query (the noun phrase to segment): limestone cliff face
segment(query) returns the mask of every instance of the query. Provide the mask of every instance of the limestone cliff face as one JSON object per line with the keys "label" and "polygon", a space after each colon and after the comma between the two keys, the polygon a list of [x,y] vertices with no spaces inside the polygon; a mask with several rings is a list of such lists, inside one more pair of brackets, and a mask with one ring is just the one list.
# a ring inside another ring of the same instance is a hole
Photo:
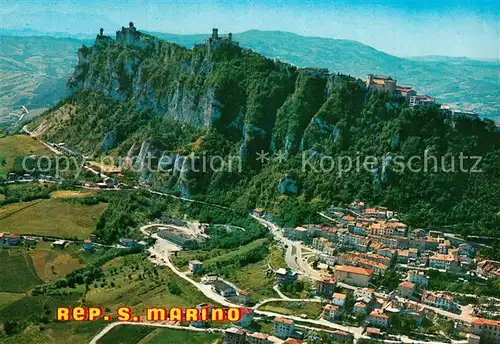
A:
{"label": "limestone cliff face", "polygon": [[127,34],[121,36],[115,40],[107,36],[98,36],[93,47],[82,47],[78,53],[78,64],[70,80],[69,84],[73,91],[86,90],[100,93],[116,101],[122,101],[133,98],[139,110],[144,109],[152,110],[155,114],[166,117],[195,126],[209,126],[220,117],[220,103],[215,96],[215,88],[207,86],[200,90],[201,85],[190,83],[196,78],[203,81],[212,70],[212,62],[209,55],[202,49],[194,51],[185,49],[174,44],[167,43],[137,32],[135,35]]}
{"label": "limestone cliff face", "polygon": [[[230,132],[234,139],[240,140],[239,151],[242,158],[260,150],[284,150],[292,154],[302,149],[304,132],[341,78],[329,75],[326,69],[298,69],[282,62],[269,60],[253,52],[232,46],[215,49],[201,45],[190,50],[129,29],[121,29],[115,39],[98,34],[93,47],[82,47],[78,53],[78,64],[69,83],[73,91],[92,91],[118,102],[134,102],[137,111],[148,111],[155,116],[160,116],[198,128],[215,126],[225,132]],[[101,140],[104,150],[120,142],[119,134],[111,138],[109,133],[117,130],[108,127]]]}
{"label": "limestone cliff face", "polygon": [[248,163],[255,163],[255,153],[262,151],[296,153],[308,150],[321,152],[324,148],[343,143],[345,128],[336,123],[349,112],[355,114],[357,110],[346,109],[345,104],[349,102],[347,94],[360,94],[353,101],[362,105],[366,91],[363,84],[354,78],[333,74],[324,69],[298,68],[282,62],[268,59],[258,54],[235,45],[213,47],[201,44],[190,50],[141,33],[132,26],[117,32],[116,39],[100,34],[92,47],[82,47],[78,52],[78,63],[68,83],[75,95],[67,100],[77,109],[66,117],[63,127],[46,117],[38,126],[49,128],[50,140],[68,141],[86,152],[105,153],[112,148],[131,153],[142,161],[146,153],[151,152],[159,159],[163,149],[174,148],[168,143],[175,140],[167,131],[172,127],[164,124],[165,120],[181,123],[200,133],[216,131],[233,143],[233,153]]}

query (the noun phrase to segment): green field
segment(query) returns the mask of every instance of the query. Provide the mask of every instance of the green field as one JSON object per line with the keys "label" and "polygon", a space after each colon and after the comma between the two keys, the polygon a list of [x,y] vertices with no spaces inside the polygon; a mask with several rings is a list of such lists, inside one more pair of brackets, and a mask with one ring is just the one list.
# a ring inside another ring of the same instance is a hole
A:
{"label": "green field", "polygon": [[[86,294],[87,305],[97,306],[114,310],[124,305],[130,306],[135,314],[145,314],[146,307],[191,307],[201,303],[210,301],[192,285],[179,277],[167,268],[154,266],[144,255],[138,254],[115,259],[103,267],[105,276],[95,284],[90,286],[90,290]],[[172,293],[168,287],[168,283],[174,283],[180,290],[180,294]]]}
{"label": "green field", "polygon": [[316,319],[321,315],[323,305],[319,302],[304,302],[276,301],[267,303],[260,307],[259,306],[259,310],[279,313],[287,315],[294,315],[298,316],[304,314],[310,319]]}
{"label": "green field", "polygon": [[24,293],[28,289],[38,284],[44,283],[37,277],[31,258],[24,249],[12,248],[14,249],[0,249],[0,292]]}
{"label": "green field", "polygon": [[59,344],[75,343],[73,344],[87,343],[107,325],[103,321],[87,322],[76,322],[53,322],[49,324],[34,325],[30,325],[21,332],[10,336],[3,336],[3,332],[0,332],[0,343],[5,344],[38,344],[42,343]]}
{"label": "green field", "polygon": [[201,332],[197,332],[186,330],[178,330],[174,329],[124,325],[113,328],[108,334],[98,341],[99,344],[114,344],[118,343],[123,344],[150,344],[179,343],[202,344],[214,343],[223,336],[219,334]]}
{"label": "green field", "polygon": [[246,245],[241,246],[236,249],[226,250],[222,249],[218,249],[207,251],[200,250],[186,251],[180,251],[174,259],[174,263],[182,270],[187,270],[188,266],[188,261],[196,259],[202,261],[204,264],[206,266],[220,262],[228,261],[237,256],[242,255],[252,250],[261,246],[267,242],[267,239],[263,238],[264,239],[258,239]]}
{"label": "green field", "polygon": [[[277,297],[276,292],[272,289],[275,281],[273,276],[267,276],[265,270],[270,266],[274,269],[287,266],[284,260],[282,250],[275,245],[269,246],[269,254],[260,261],[236,268],[227,275],[222,276],[227,280],[235,284],[240,288],[251,293],[253,301],[269,297]],[[265,244],[268,239],[258,239],[248,244],[233,250],[218,250],[204,251],[200,250],[186,251],[181,251],[174,259],[174,263],[182,270],[187,270],[188,260],[197,259],[203,262],[205,266],[222,262],[229,261],[233,258],[244,254]]]}
{"label": "green field", "polygon": [[156,329],[152,327],[142,326],[118,326],[114,328],[98,341],[99,344],[114,344],[118,343],[123,344],[136,344],[140,342],[142,338],[143,338]]}
{"label": "green field", "polygon": [[39,242],[37,245],[35,250],[30,250],[29,254],[33,262],[34,267],[38,277],[44,281],[53,281],[63,277],[72,271],[79,268],[83,267],[79,259],[71,255],[70,248],[74,248],[81,251],[81,246],[72,244],[63,250],[56,250],[52,248],[48,242]]}
{"label": "green field", "polygon": [[0,212],[0,227],[3,231],[21,234],[27,234],[68,238],[86,239],[93,230],[99,217],[104,211],[107,205],[105,203],[89,206],[69,203],[56,199],[51,199],[47,200],[37,200],[29,202],[16,203],[5,206]]}
{"label": "green field", "polygon": [[13,167],[14,159],[17,157],[21,157],[31,155],[54,155],[51,151],[39,142],[32,138],[26,135],[15,135],[13,136],[7,136],[0,139],[0,156],[5,160],[6,164],[2,168],[0,165],[0,176],[5,176],[7,171]]}
{"label": "green field", "polygon": [[30,296],[26,296],[0,309],[0,321],[13,320],[25,320],[31,317],[41,315],[48,311],[50,312],[49,316],[53,317],[57,308],[61,306],[73,306],[76,301],[80,299],[81,294],[77,293],[73,293],[68,295],[46,296],[47,295]]}
{"label": "green field", "polygon": [[246,266],[236,270],[229,276],[228,275],[227,280],[235,284],[240,288],[251,293],[253,300],[258,300],[270,297],[277,297],[276,292],[272,289],[275,282],[274,276],[267,276],[265,271],[270,265],[274,269],[287,266],[284,260],[282,251],[277,246],[273,245],[270,249],[269,255],[264,259],[258,262]]}
{"label": "green field", "polygon": [[26,295],[22,293],[16,293],[0,292],[0,308],[7,306],[7,305],[16,301],[24,297]]}

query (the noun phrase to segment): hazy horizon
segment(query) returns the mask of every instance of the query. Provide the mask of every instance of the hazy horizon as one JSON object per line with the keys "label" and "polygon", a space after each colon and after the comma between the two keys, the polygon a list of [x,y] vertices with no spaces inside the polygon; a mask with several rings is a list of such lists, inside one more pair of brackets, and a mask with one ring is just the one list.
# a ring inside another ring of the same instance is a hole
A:
{"label": "hazy horizon", "polygon": [[499,56],[500,4],[490,1],[421,1],[416,4],[397,1],[382,2],[377,0],[365,1],[276,1],[271,2],[239,0],[235,1],[217,0],[202,1],[194,0],[181,2],[171,1],[139,0],[127,2],[115,0],[102,1],[90,0],[37,1],[29,0],[15,1],[1,0],[0,29],[31,29],[48,33],[57,32],[72,34],[96,34],[101,26],[109,33],[133,20],[138,29],[176,34],[209,34],[212,27],[218,27],[220,31],[237,33],[251,30],[292,32],[303,36],[353,40],[390,54],[403,57],[434,56],[466,57],[474,59],[497,60]]}

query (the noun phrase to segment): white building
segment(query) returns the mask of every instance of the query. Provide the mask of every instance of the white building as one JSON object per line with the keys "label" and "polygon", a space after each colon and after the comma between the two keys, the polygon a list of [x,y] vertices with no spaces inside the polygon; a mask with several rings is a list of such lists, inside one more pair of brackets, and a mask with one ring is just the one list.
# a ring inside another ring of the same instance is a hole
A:
{"label": "white building", "polygon": [[323,307],[323,315],[326,320],[330,321],[334,321],[337,317],[339,313],[340,309],[340,307],[336,305],[328,304]]}
{"label": "white building", "polygon": [[387,328],[389,324],[389,317],[385,314],[379,309],[374,309],[376,310],[372,311],[367,319],[370,325],[379,328]]}
{"label": "white building", "polygon": [[332,297],[332,304],[342,307],[344,306],[346,301],[347,295],[342,293],[334,293]]}
{"label": "white building", "polygon": [[428,283],[428,276],[425,275],[425,272],[416,270],[410,270],[408,273],[408,280],[418,285],[423,287],[427,287]]}
{"label": "white building", "polygon": [[373,298],[374,294],[374,289],[370,288],[359,288],[354,291],[354,296],[356,300],[361,299],[367,303],[370,303]]}
{"label": "white building", "polygon": [[294,325],[294,321],[292,320],[281,317],[275,317],[273,327],[274,335],[280,338],[285,338],[285,339],[291,336],[295,330]]}

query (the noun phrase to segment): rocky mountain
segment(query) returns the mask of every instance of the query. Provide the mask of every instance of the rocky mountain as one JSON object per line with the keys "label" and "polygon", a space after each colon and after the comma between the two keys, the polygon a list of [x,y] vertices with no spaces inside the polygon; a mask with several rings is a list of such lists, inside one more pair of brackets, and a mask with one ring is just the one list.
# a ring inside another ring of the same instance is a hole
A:
{"label": "rocky mountain", "polygon": [[[477,61],[464,58],[456,58],[433,56],[414,58],[399,58],[382,52],[357,42],[347,40],[306,37],[290,33],[252,30],[234,35],[234,39],[239,41],[241,45],[271,58],[277,58],[301,67],[313,67],[328,68],[331,72],[347,74],[364,79],[367,73],[375,73],[391,75],[401,84],[411,85],[420,93],[427,93],[437,98],[441,102],[476,111],[483,116],[500,121],[498,103],[498,83],[500,72],[498,61]],[[89,34],[70,35],[63,32],[42,32],[30,29],[15,30],[1,29],[0,34],[0,71],[5,75],[0,86],[0,128],[17,122],[17,116],[12,114],[19,112],[21,104],[27,106],[35,114],[52,105],[65,94],[67,81],[76,62],[76,51],[81,44],[92,45]],[[205,39],[205,35],[179,35],[155,32],[150,35],[190,48]]]}
{"label": "rocky mountain", "polygon": [[[358,42],[349,40],[314,37],[306,37],[287,32],[251,30],[234,35],[234,39],[239,41],[242,45],[268,57],[281,59],[300,67],[314,67],[327,68],[332,72],[338,72],[364,79],[370,73],[388,75],[398,80],[399,84],[411,86],[421,94],[428,94],[438,99],[441,103],[445,103],[461,108],[475,111],[484,116],[500,121],[500,114],[498,88],[500,77],[500,64],[498,60],[492,61],[480,61],[463,58],[458,58],[439,56],[432,56],[412,58],[402,58],[390,55]],[[179,35],[159,33],[150,33],[161,38],[187,47],[191,47],[202,39],[204,35]]]}
{"label": "rocky mountain", "polygon": [[[127,158],[122,166],[132,170],[140,166],[139,176],[144,182],[192,197],[204,197],[242,210],[260,205],[281,216],[289,226],[303,221],[318,208],[330,203],[346,202],[356,198],[389,206],[406,214],[409,222],[415,225],[458,224],[475,226],[486,232],[499,224],[498,212],[500,161],[500,136],[493,122],[455,117],[436,108],[410,109],[402,98],[388,93],[369,91],[362,80],[316,68],[300,68],[259,54],[240,46],[228,37],[215,37],[190,49],[139,32],[132,25],[117,32],[115,37],[99,35],[92,46],[79,48],[77,65],[69,82],[73,94],[29,125],[30,130],[52,142],[66,142],[69,146],[95,156],[121,156]],[[455,162],[459,155],[481,157],[481,173],[469,173],[476,161],[471,159],[459,165],[468,171],[457,170]],[[429,171],[423,156],[432,155],[439,166]],[[413,167],[408,164],[413,156],[420,157]],[[228,168],[234,159],[238,168]]]}

